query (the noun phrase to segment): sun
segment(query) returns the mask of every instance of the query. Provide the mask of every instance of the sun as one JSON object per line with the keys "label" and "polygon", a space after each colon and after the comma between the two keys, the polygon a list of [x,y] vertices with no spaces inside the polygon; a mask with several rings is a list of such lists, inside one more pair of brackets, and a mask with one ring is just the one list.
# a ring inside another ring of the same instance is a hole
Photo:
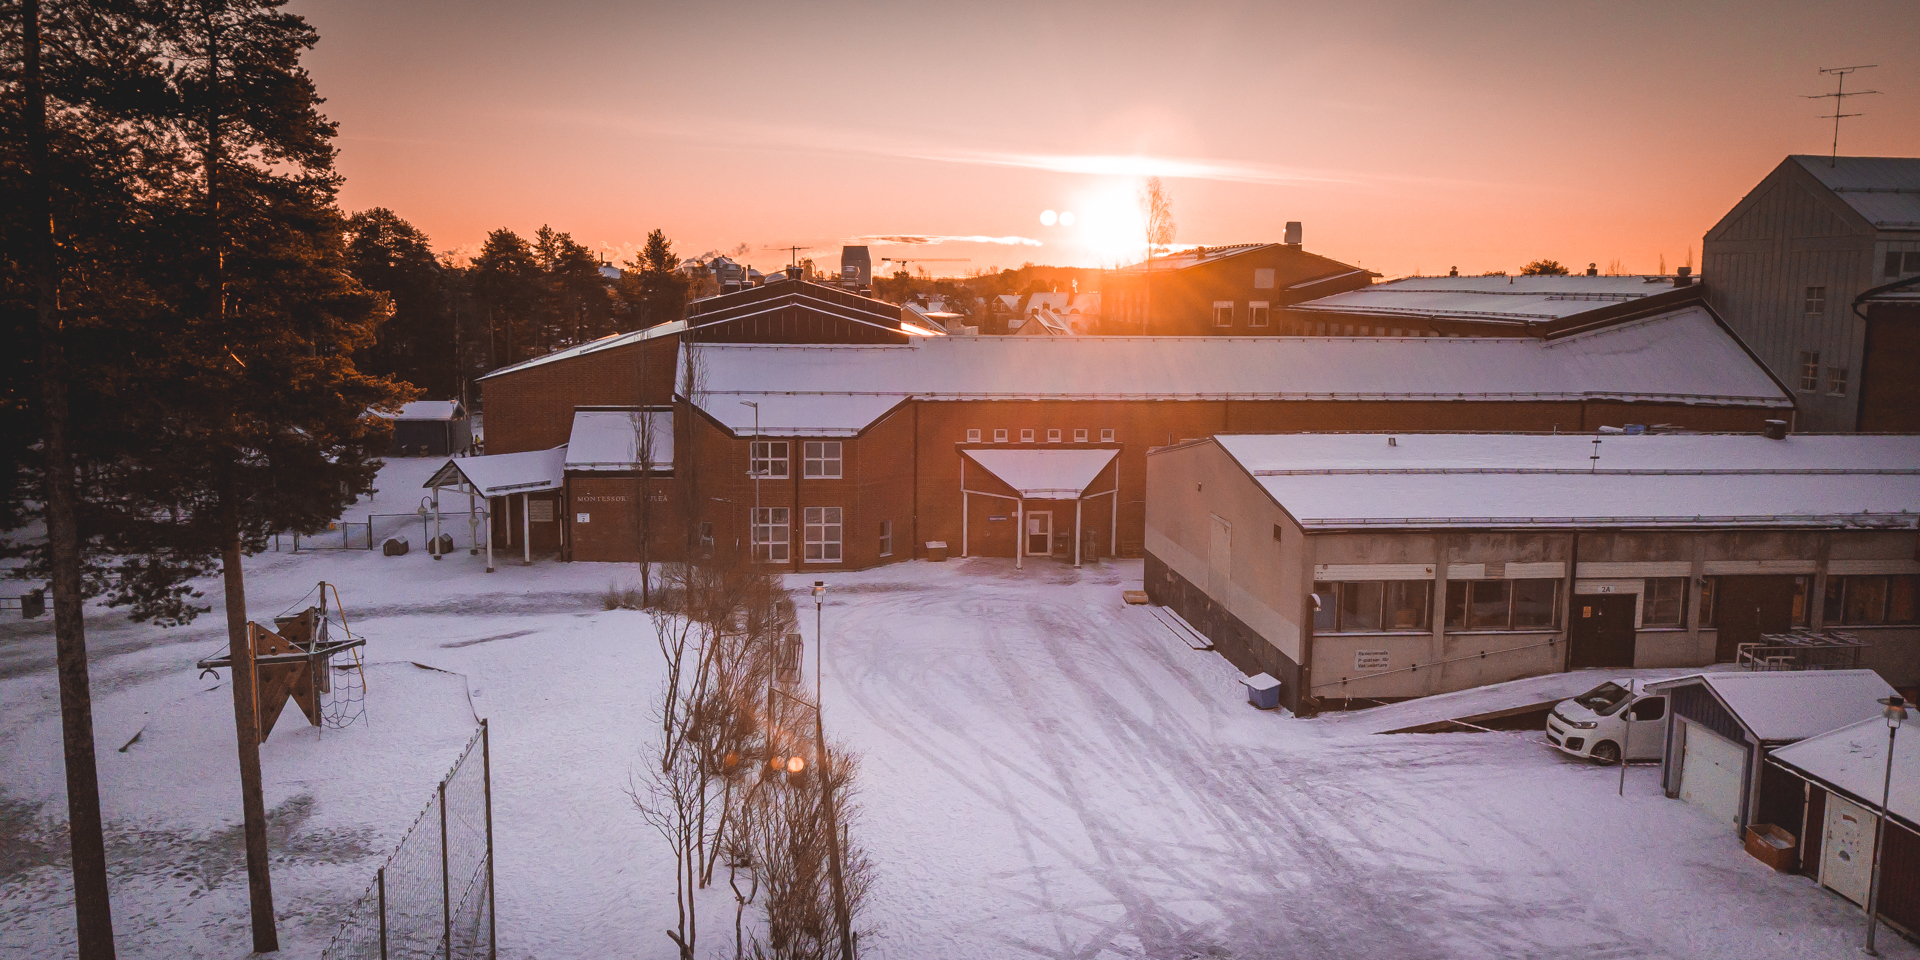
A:
{"label": "sun", "polygon": [[1145,226],[1138,204],[1138,184],[1128,179],[1113,178],[1097,181],[1076,192],[1067,208],[1076,212],[1073,221],[1062,220],[1063,226],[1070,222],[1074,245],[1085,259],[1098,266],[1117,266],[1136,262],[1143,257]]}

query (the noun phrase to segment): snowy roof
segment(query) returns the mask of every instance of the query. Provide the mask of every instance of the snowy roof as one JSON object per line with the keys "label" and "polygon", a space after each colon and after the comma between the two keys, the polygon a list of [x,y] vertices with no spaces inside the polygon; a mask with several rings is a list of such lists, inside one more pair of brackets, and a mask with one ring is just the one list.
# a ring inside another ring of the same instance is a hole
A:
{"label": "snowy roof", "polygon": [[1087,488],[1118,452],[1111,449],[1016,450],[1008,449],[967,449],[962,452],[1014,489],[1025,499],[1071,500],[1080,498]]}
{"label": "snowy roof", "polygon": [[390,418],[397,420],[443,420],[456,419],[463,415],[458,401],[450,400],[420,400],[405,403],[399,412]]}
{"label": "snowy roof", "polygon": [[1705,684],[1753,736],[1763,742],[1798,741],[1864,719],[1878,716],[1883,708],[1875,700],[1893,695],[1895,691],[1878,673],[1869,669],[1820,671],[1715,672],[1671,679],[1648,685],[1650,689],[1664,690],[1695,683]]}
{"label": "snowy roof", "polygon": [[1612,473],[1618,471],[1759,472],[1763,473],[1873,471],[1920,473],[1920,435],[1791,435],[1781,441],[1754,434],[1650,434],[1646,435],[1405,433],[1388,435],[1347,433],[1295,434],[1222,435],[1214,438],[1250,471],[1403,471],[1418,470],[1559,471]]}
{"label": "snowy roof", "polygon": [[[1181,269],[1215,261],[1261,249],[1279,245],[1270,243],[1246,243],[1220,246],[1197,246],[1185,250],[1167,253],[1153,258],[1150,264],[1153,270]],[[1145,270],[1149,267],[1146,261],[1120,268],[1124,270]]]}
{"label": "snowy roof", "polygon": [[477,379],[482,380],[562,360],[667,336],[677,336],[687,328],[683,320],[676,320],[631,332],[611,335],[494,370]]}
{"label": "snowy roof", "polygon": [[[1805,774],[1877,807],[1883,787],[1887,784],[1889,728],[1876,703],[1874,716],[1779,749],[1770,754],[1773,762]],[[1895,817],[1920,824],[1920,719],[1909,705],[1909,719],[1902,724],[1895,741],[1888,808]]]}
{"label": "snowy roof", "polygon": [[1793,159],[1876,228],[1884,230],[1920,230],[1920,158],[1840,157],[1836,159],[1795,154]]}
{"label": "snowy roof", "polygon": [[673,419],[671,410],[605,409],[577,409],[574,415],[564,467],[570,471],[631,471],[643,468],[637,453],[639,440],[643,428],[652,450],[649,467],[655,470],[672,470],[674,449]]}
{"label": "snowy roof", "polygon": [[1673,291],[1672,278],[1657,276],[1571,276],[1546,276],[1414,277],[1386,282],[1293,305],[1290,309],[1328,313],[1493,320],[1529,323],[1556,320]]}
{"label": "snowy roof", "polygon": [[518,493],[539,492],[560,489],[564,475],[567,447],[564,445],[546,450],[449,459],[422,487],[451,486],[464,482],[484,496],[492,497]]}
{"label": "snowy roof", "polygon": [[[1695,305],[1666,313],[1560,338],[1130,337],[984,337],[926,338],[896,345],[701,344],[701,408],[730,426],[740,423],[741,399],[761,402],[763,426],[779,421],[798,433],[854,433],[899,401],[911,398],[930,400],[1606,400],[1792,408],[1788,395],[1715,319]],[[847,400],[817,405],[810,397]]]}
{"label": "snowy roof", "polygon": [[[758,436],[854,436],[907,399],[904,395],[884,394],[853,394],[771,395],[755,392],[724,392],[704,391],[700,396],[700,408],[738,436],[753,436],[756,429],[755,409],[742,401],[759,402]],[[704,356],[711,356],[712,346],[702,350]]]}
{"label": "snowy roof", "polygon": [[[1901,436],[1794,437],[1780,442],[1753,435],[1667,435],[1645,436],[1392,435],[1343,434],[1214,437],[1288,513],[1305,526],[1322,528],[1733,525],[1910,528],[1920,516],[1920,438]],[[1600,460],[1590,461],[1598,438]]]}

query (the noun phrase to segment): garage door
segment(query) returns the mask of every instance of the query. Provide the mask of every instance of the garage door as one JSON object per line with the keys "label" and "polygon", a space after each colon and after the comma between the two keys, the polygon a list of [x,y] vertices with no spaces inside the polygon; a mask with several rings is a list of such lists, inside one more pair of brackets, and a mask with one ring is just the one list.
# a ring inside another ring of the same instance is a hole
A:
{"label": "garage door", "polygon": [[1682,799],[1705,810],[1717,820],[1737,830],[1739,826],[1740,802],[1746,752],[1743,747],[1697,724],[1690,722],[1686,724],[1680,795]]}

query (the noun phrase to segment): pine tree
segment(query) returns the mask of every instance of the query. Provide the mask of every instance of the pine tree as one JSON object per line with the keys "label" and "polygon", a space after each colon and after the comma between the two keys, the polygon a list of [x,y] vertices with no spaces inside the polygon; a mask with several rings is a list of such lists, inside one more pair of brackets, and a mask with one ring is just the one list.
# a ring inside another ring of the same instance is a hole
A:
{"label": "pine tree", "polygon": [[626,269],[618,285],[618,293],[631,328],[640,329],[682,318],[690,292],[689,278],[678,270],[680,259],[674,254],[671,243],[660,229],[651,230],[641,251],[624,265]]}
{"label": "pine tree", "polygon": [[539,266],[535,263],[532,249],[525,239],[505,227],[490,232],[469,269],[468,280],[474,296],[486,313],[490,340],[491,366],[498,368],[536,355],[533,344],[541,295]]}
{"label": "pine tree", "polygon": [[388,317],[380,326],[375,343],[355,356],[358,365],[368,373],[394,376],[421,388],[427,395],[438,398],[458,396],[463,370],[458,360],[461,347],[453,309],[451,277],[433,253],[426,235],[387,208],[375,208],[354,214],[347,222],[347,250],[351,274],[366,288],[386,296]]}

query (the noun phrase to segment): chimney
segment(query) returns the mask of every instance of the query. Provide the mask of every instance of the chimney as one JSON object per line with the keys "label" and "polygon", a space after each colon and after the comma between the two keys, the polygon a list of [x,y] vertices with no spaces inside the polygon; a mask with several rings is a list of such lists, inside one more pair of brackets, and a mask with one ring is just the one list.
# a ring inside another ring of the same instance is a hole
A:
{"label": "chimney", "polygon": [[1590,263],[1586,271],[1586,276],[1598,276],[1597,263]]}
{"label": "chimney", "polygon": [[1677,270],[1673,283],[1674,287],[1679,288],[1689,287],[1692,283],[1691,268],[1687,266],[1679,266]]}
{"label": "chimney", "polygon": [[[1770,440],[1783,441],[1787,438],[1787,425],[1786,421],[1775,419],[1765,420],[1763,435]],[[1688,269],[1683,267],[1682,270]]]}
{"label": "chimney", "polygon": [[1457,266],[1450,267],[1448,277],[1458,277],[1458,270]]}
{"label": "chimney", "polygon": [[1285,223],[1284,243],[1291,246],[1300,246],[1302,242],[1302,223],[1297,221],[1291,221]]}

